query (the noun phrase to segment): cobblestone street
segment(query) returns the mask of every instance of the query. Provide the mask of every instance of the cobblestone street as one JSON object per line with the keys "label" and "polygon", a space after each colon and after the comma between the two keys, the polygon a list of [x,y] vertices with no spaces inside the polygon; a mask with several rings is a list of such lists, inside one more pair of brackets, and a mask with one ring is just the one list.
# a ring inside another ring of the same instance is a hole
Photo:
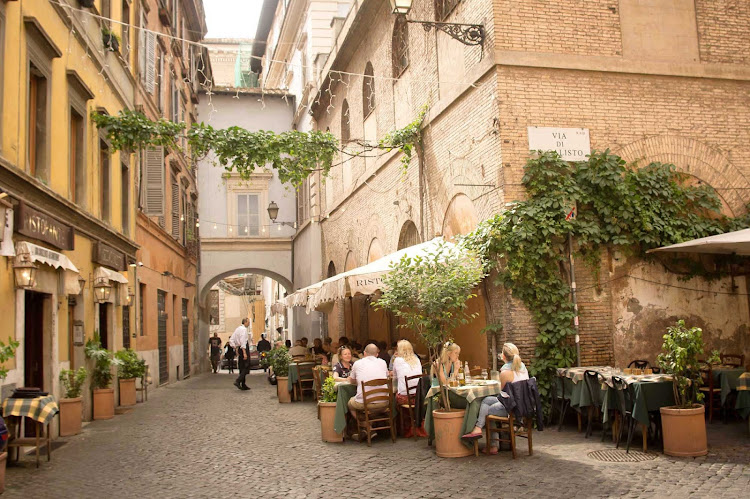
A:
{"label": "cobblestone street", "polygon": [[252,391],[240,392],[232,386],[229,374],[203,375],[151,392],[148,402],[112,420],[90,423],[81,435],[72,438],[53,452],[52,461],[35,468],[31,456],[7,470],[5,497],[240,497],[552,497],[657,496],[746,497],[750,486],[750,444],[746,426],[713,424],[709,431],[709,443],[724,434],[720,448],[713,447],[707,458],[673,460],[660,454],[654,460],[638,463],[603,463],[588,457],[589,451],[614,448],[611,443],[600,443],[598,431],[587,441],[572,428],[535,434],[533,457],[526,456],[525,441],[515,462],[506,451],[497,456],[450,460],[437,458],[424,441],[377,439],[372,448],[348,440],[343,444],[322,444],[314,403],[278,405],[272,388],[258,372],[247,378]]}

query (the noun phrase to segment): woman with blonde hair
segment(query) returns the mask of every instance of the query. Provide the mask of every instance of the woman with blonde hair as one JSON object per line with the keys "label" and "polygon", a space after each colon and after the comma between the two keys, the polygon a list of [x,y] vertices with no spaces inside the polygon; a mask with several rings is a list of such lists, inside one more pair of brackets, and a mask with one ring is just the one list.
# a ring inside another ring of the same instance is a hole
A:
{"label": "woman with blonde hair", "polygon": [[[501,367],[500,379],[501,391],[505,384],[529,379],[528,372],[524,364],[521,360],[518,348],[513,343],[505,343],[502,349],[501,358],[505,364]],[[492,396],[483,399],[476,425],[472,432],[466,434],[461,438],[472,439],[482,437],[482,429],[485,425],[487,415],[494,415],[502,417],[507,417],[508,413],[504,406],[498,397]],[[492,454],[497,454],[499,447],[499,435],[494,432],[492,443],[489,452]]]}
{"label": "woman with blonde hair", "polygon": [[[397,402],[400,407],[409,403],[409,401],[406,378],[422,374],[422,367],[420,359],[415,355],[412,344],[407,340],[403,339],[397,342],[396,356],[394,356],[392,374],[397,381],[398,387],[396,398]],[[415,389],[419,383],[419,379],[409,380],[408,387],[412,390],[411,405],[415,406]],[[412,426],[409,424],[409,429],[402,435],[406,438],[412,437]],[[417,435],[423,437],[427,435],[422,428],[417,428]]]}
{"label": "woman with blonde hair", "polygon": [[459,358],[461,349],[459,345],[449,340],[443,346],[438,360],[432,365],[432,375],[437,376],[440,381],[440,384],[446,385],[450,377],[458,375],[460,364]]}

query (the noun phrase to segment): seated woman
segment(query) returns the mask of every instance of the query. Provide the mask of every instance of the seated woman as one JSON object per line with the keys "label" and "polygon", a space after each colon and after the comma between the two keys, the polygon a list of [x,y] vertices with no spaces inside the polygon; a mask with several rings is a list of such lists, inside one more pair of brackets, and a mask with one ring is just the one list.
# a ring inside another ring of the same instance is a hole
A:
{"label": "seated woman", "polygon": [[[500,379],[501,391],[505,384],[529,379],[528,372],[520,357],[518,348],[513,343],[504,343],[502,350],[502,359],[505,364],[501,367]],[[472,432],[465,434],[462,438],[472,439],[473,438],[481,438],[482,434],[482,430],[486,423],[486,419],[487,415],[493,415],[503,417],[507,417],[508,413],[498,397],[494,396],[490,396],[485,398],[482,403],[476,425]],[[492,441],[489,454],[497,454],[499,447],[499,435],[495,432],[492,437]]]}
{"label": "seated woman", "polygon": [[450,377],[458,375],[460,364],[459,358],[461,349],[459,345],[448,341],[443,346],[439,359],[433,363],[431,375],[434,377],[437,376],[441,384],[447,384]]}
{"label": "seated woman", "polygon": [[[419,358],[415,355],[411,343],[407,340],[400,340],[397,344],[397,349],[393,357],[393,361],[392,376],[397,380],[398,388],[396,399],[399,406],[409,403],[407,387],[405,378],[422,374],[422,366]],[[409,388],[414,390],[419,383],[419,379],[409,380]],[[413,437],[411,424],[403,437],[407,438]],[[423,437],[427,436],[423,428],[417,428],[417,435]],[[414,397],[415,393],[413,390],[411,404],[414,405]]]}
{"label": "seated woman", "polygon": [[351,370],[353,364],[352,359],[352,352],[348,346],[341,346],[338,351],[338,361],[333,368],[333,376],[335,381],[348,381]]}

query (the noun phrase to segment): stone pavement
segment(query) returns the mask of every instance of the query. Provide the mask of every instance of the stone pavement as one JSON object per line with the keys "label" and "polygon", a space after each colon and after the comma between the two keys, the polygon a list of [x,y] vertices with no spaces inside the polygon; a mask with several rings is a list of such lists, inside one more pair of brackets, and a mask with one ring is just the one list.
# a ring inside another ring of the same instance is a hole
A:
{"label": "stone pavement", "polygon": [[507,451],[499,455],[451,459],[438,459],[424,441],[377,439],[371,448],[350,440],[342,444],[322,444],[314,403],[277,404],[274,390],[259,372],[247,378],[252,391],[240,392],[231,385],[234,376],[205,374],[153,391],[148,401],[126,414],[88,424],[81,435],[61,440],[67,442],[52,453],[52,461],[36,469],[29,455],[20,465],[7,468],[5,498],[152,497],[412,497],[600,497],[615,496],[638,497],[748,497],[750,486],[750,441],[745,424],[711,424],[709,441],[719,443],[706,458],[674,459],[660,455],[654,460],[637,463],[605,463],[589,458],[588,452],[615,447],[610,443],[600,443],[597,432],[587,440],[573,428],[534,434],[534,456],[527,456],[523,440],[518,459],[513,461]]}

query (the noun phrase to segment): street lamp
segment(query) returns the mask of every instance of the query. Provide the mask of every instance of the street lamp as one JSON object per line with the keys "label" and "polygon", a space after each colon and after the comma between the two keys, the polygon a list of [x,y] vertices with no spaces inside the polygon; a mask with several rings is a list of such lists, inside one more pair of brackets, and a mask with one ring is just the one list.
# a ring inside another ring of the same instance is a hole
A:
{"label": "street lamp", "polygon": [[109,283],[109,280],[105,277],[100,277],[95,280],[94,286],[95,298],[98,303],[103,303],[109,300],[112,287]]}
{"label": "street lamp", "polygon": [[132,288],[129,288],[128,291],[127,300],[127,304],[130,305],[132,304],[134,300],[135,294]]}
{"label": "street lamp", "polygon": [[267,211],[272,223],[275,223],[279,225],[278,229],[281,230],[281,226],[286,225],[295,229],[297,228],[296,222],[284,222],[286,221],[278,222],[276,221],[279,211],[279,206],[273,201],[271,201],[267,209]]}
{"label": "street lamp", "polygon": [[23,289],[33,288],[35,286],[35,282],[37,266],[32,262],[29,253],[20,253],[13,265],[16,286]]}
{"label": "street lamp", "polygon": [[[410,20],[406,19],[406,23],[421,24],[426,32],[433,28],[444,32],[461,43],[471,46],[477,45],[482,46],[486,35],[482,24],[464,24]],[[410,12],[413,0],[390,0],[392,13],[404,17]]]}

